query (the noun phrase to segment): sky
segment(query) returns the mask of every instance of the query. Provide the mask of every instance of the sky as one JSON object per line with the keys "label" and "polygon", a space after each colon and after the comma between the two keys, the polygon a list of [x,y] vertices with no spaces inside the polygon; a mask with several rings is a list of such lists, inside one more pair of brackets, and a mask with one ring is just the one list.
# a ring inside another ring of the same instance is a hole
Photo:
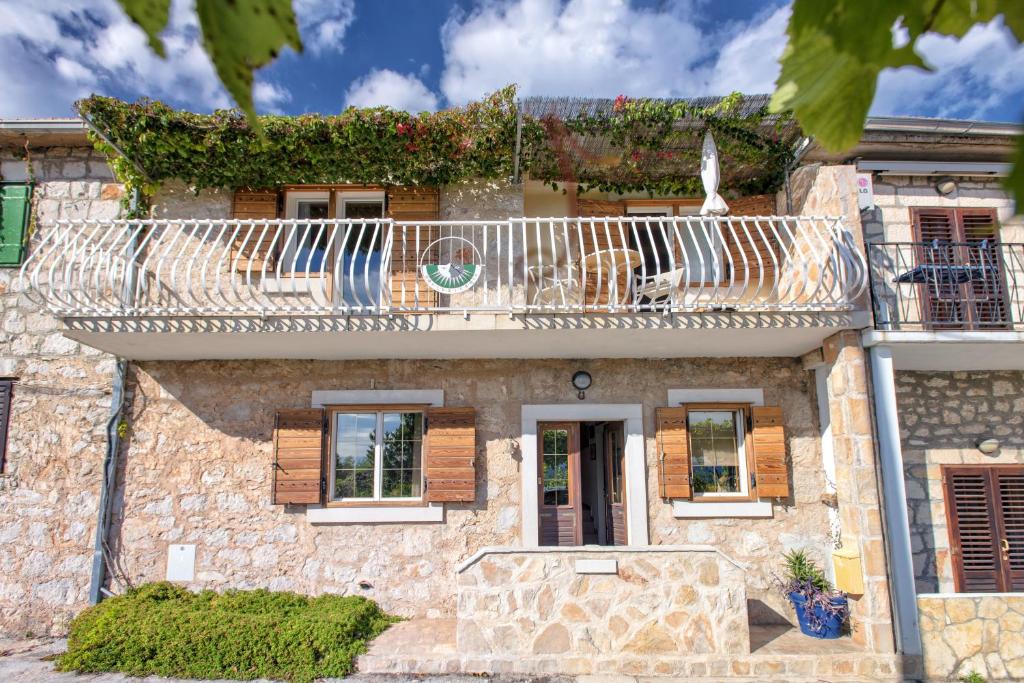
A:
{"label": "sky", "polygon": [[[522,95],[673,97],[772,92],[790,10],[786,0],[304,0],[293,0],[305,48],[300,55],[286,48],[278,60],[258,72],[253,95],[260,113],[339,112],[347,106],[385,105],[413,112],[459,105],[514,82]],[[166,61],[152,53],[141,30],[133,25],[114,0],[0,0],[0,118],[73,116],[72,102],[93,92],[133,100],[145,96],[199,112],[232,106],[201,46],[192,0],[173,0],[171,21],[163,36],[168,54]],[[871,114],[1019,121],[1024,113],[1024,51],[998,19],[973,28],[961,41],[928,34],[917,45],[932,72],[909,68],[883,72]]]}

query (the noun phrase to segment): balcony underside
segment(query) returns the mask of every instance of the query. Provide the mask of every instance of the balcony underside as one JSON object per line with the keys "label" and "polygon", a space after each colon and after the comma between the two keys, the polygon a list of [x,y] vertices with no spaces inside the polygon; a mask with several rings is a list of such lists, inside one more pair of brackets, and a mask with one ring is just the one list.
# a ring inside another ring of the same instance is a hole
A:
{"label": "balcony underside", "polygon": [[864,342],[867,347],[883,345],[890,347],[895,369],[913,371],[973,371],[1024,370],[1024,331],[893,331],[867,330],[864,334]]}
{"label": "balcony underside", "polygon": [[450,315],[338,317],[316,316],[147,319],[65,318],[65,335],[95,348],[132,360],[176,360],[272,358],[318,359],[421,358],[510,358],[685,357],[798,356],[819,346],[824,339],[841,330],[863,327],[867,320],[864,312],[768,313],[730,313],[674,314],[522,316],[476,314],[466,317]]}

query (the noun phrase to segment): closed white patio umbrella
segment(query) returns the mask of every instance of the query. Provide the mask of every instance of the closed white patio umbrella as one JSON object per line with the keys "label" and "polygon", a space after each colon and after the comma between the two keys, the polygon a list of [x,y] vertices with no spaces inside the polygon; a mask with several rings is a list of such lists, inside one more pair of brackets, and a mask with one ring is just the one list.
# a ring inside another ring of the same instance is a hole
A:
{"label": "closed white patio umbrella", "polygon": [[702,183],[706,194],[706,199],[701,208],[700,212],[701,216],[712,215],[724,215],[729,211],[728,206],[724,200],[718,193],[718,189],[720,181],[720,172],[717,149],[710,130],[704,136],[702,151],[701,172]]}

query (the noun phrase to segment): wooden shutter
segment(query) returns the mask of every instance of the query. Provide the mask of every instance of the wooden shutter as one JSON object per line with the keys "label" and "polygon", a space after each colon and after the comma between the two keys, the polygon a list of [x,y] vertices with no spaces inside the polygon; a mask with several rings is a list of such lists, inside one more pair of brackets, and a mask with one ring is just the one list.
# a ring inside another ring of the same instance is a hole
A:
{"label": "wooden shutter", "polygon": [[1004,580],[1004,591],[1020,592],[1024,590],[1024,467],[995,468],[993,472],[996,483],[995,492],[998,500],[999,526],[1000,536],[999,540]]}
{"label": "wooden shutter", "polygon": [[[618,222],[609,222],[606,230],[604,221],[581,221],[583,244],[578,246],[579,233],[570,228],[570,243],[569,252],[574,255],[577,262],[581,261],[586,255],[611,249],[632,249],[629,231]],[[609,273],[605,272],[600,275],[592,268],[587,273],[584,285],[584,300],[587,305],[605,306],[610,303]],[[626,215],[626,203],[622,201],[587,199],[579,199],[577,205],[581,217],[590,218],[619,217]],[[618,304],[627,303],[631,300],[631,289],[629,284],[634,272],[621,267],[616,274],[617,282],[617,290],[620,294]]]}
{"label": "wooden shutter", "polygon": [[438,306],[438,293],[428,287],[418,274],[420,258],[440,233],[438,226],[416,226],[416,222],[440,220],[439,191],[437,187],[391,187],[386,190],[387,216],[397,222],[410,223],[414,225],[396,226],[392,242],[389,286],[392,307],[418,308]]}
{"label": "wooden shutter", "polygon": [[786,460],[785,439],[782,410],[778,407],[755,406],[751,408],[752,438],[755,469],[755,484],[756,492],[759,497],[787,497],[789,493],[789,478]]}
{"label": "wooden shutter", "polygon": [[13,389],[13,380],[8,379],[0,380],[0,472],[4,471],[6,456],[7,440]]}
{"label": "wooden shutter", "polygon": [[[917,263],[928,268],[953,266],[959,262],[956,248],[951,245],[958,240],[955,209],[923,208],[911,211],[916,241],[923,243],[917,247],[915,258]],[[922,322],[931,327],[945,328],[962,326],[967,318],[960,285],[946,281],[935,281],[921,285],[919,290]]]}
{"label": "wooden shutter", "polygon": [[31,196],[32,189],[31,185],[22,183],[0,183],[0,266],[16,266],[22,263],[25,250],[25,235],[29,220]]}
{"label": "wooden shutter", "polygon": [[659,476],[659,490],[661,498],[672,499],[683,499],[691,497],[691,468],[687,428],[687,407],[664,407],[656,409],[656,439],[658,452]]}
{"label": "wooden shutter", "polygon": [[427,425],[426,439],[425,472],[426,489],[424,499],[430,502],[473,502],[475,498],[476,481],[475,470],[476,441],[475,422],[475,409],[470,407],[453,408],[431,408],[426,411]]}
{"label": "wooden shutter", "polygon": [[[252,227],[245,225],[240,228],[232,246],[232,259],[237,258],[236,271],[245,272],[251,270],[254,275],[262,272],[265,265],[268,272],[273,266],[273,247],[274,229],[269,229],[264,232],[264,225],[257,222]],[[235,191],[232,207],[232,218],[258,221],[262,219],[278,219],[278,192],[273,190],[260,190],[240,189]]]}
{"label": "wooden shutter", "polygon": [[323,408],[279,410],[276,414],[274,437],[274,471],[272,497],[272,504],[315,504],[321,502],[324,489],[323,452],[325,421]]}
{"label": "wooden shutter", "polygon": [[[724,279],[740,284],[746,282],[751,292],[756,291],[760,280],[760,293],[765,294],[770,293],[774,285],[777,264],[782,252],[775,232],[781,229],[772,230],[771,221],[746,221],[745,225],[734,218],[721,224],[722,231],[728,256],[724,256],[727,268]],[[757,195],[728,200],[730,217],[752,216],[771,216],[776,214],[776,204],[774,195]]]}
{"label": "wooden shutter", "polygon": [[943,473],[953,563],[957,590],[961,592],[997,592],[1001,590],[1002,582],[994,498],[991,483],[990,470],[980,467],[966,468],[944,467]]}

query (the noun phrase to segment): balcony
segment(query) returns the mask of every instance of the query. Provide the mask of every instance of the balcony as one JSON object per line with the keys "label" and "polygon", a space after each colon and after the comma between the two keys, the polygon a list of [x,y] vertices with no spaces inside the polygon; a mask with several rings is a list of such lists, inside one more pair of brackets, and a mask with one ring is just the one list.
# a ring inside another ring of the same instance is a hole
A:
{"label": "balcony", "polygon": [[1024,244],[1002,243],[985,240],[966,242],[936,242],[880,242],[867,245],[875,331],[866,337],[868,345],[883,344],[890,346],[898,368],[917,370],[975,370],[1024,369]]}
{"label": "balcony", "polygon": [[69,336],[132,357],[125,334],[227,334],[248,331],[275,333],[410,330],[589,328],[648,329],[731,327],[801,328],[846,326],[867,283],[867,262],[839,219],[819,217],[625,217],[605,218],[518,218],[496,221],[402,223],[390,220],[266,220],[154,220],[99,222],[59,222],[39,239],[22,270],[22,284],[34,299],[64,321]]}

